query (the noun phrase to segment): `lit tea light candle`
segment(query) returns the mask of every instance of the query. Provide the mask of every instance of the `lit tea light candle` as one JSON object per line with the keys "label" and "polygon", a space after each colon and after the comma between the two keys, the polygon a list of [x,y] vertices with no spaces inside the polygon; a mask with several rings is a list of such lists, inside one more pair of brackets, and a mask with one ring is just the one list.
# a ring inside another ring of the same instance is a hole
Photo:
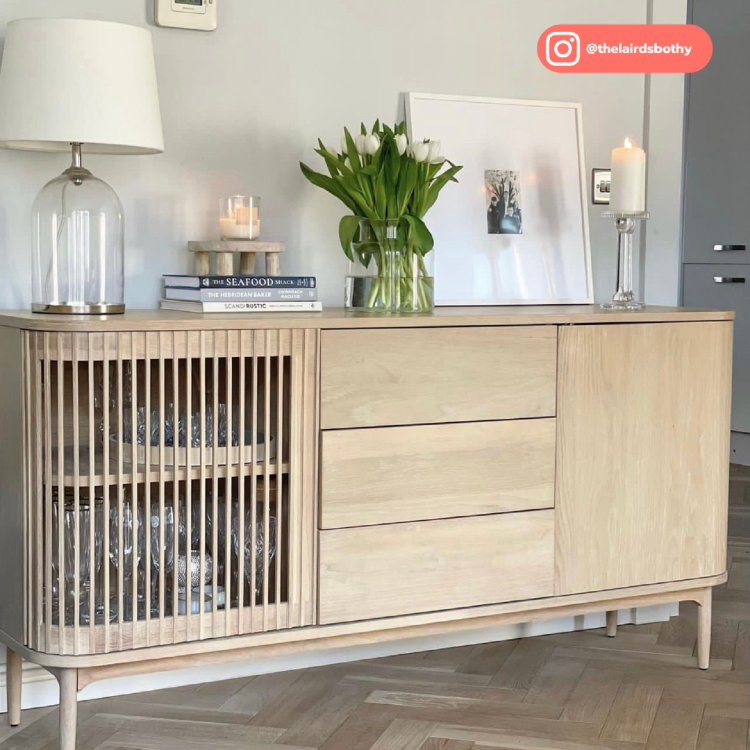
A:
{"label": "lit tea light candle", "polygon": [[220,229],[220,235],[222,239],[234,239],[249,240],[258,239],[260,232],[259,203],[261,199],[244,196],[233,196],[228,198],[223,198],[221,202]]}
{"label": "lit tea light candle", "polygon": [[646,205],[646,152],[627,137],[623,147],[613,149],[611,153],[611,187],[610,210],[616,212],[644,212]]}

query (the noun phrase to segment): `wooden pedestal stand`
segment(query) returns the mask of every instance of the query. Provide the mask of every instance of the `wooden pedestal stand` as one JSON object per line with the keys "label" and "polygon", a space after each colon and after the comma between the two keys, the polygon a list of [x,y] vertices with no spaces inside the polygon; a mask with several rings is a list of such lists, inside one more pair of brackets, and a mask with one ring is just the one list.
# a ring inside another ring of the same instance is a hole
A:
{"label": "wooden pedestal stand", "polygon": [[265,254],[265,273],[269,276],[280,276],[280,263],[279,256],[285,249],[285,244],[280,242],[269,242],[254,240],[222,240],[218,241],[188,241],[188,250],[194,254],[194,274],[200,276],[210,275],[210,255],[215,254],[216,258],[216,275],[223,276],[230,276],[234,274],[234,254],[240,254],[240,267],[239,274],[244,275],[251,275],[255,273],[256,261],[256,254]]}

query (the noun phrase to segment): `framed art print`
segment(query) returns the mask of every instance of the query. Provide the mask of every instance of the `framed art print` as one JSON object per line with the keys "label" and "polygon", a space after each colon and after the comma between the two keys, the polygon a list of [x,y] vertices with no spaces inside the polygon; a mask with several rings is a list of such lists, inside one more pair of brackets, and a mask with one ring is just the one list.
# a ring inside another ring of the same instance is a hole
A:
{"label": "framed art print", "polygon": [[457,175],[458,184],[449,184],[425,219],[435,239],[435,304],[441,305],[591,304],[593,297],[581,104],[410,93],[407,97],[407,121],[411,140],[441,140],[442,153],[465,168]]}

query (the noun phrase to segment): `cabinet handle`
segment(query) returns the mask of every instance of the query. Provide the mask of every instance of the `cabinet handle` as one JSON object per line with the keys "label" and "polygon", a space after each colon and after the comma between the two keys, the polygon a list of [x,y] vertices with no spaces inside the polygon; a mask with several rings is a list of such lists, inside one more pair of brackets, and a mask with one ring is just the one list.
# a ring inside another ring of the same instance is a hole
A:
{"label": "cabinet handle", "polygon": [[713,250],[716,252],[734,251],[735,252],[743,252],[746,250],[746,246],[743,244],[717,244],[713,246]]}
{"label": "cabinet handle", "polygon": [[744,284],[746,280],[745,277],[732,277],[714,276],[713,279],[715,283],[722,284]]}

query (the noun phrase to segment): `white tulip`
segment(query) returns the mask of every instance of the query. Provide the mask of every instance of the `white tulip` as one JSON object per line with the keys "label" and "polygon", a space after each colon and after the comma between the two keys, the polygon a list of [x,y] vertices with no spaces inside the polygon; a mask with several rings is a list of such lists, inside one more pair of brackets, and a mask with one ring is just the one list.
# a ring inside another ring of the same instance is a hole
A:
{"label": "white tulip", "polygon": [[423,142],[420,142],[411,144],[411,154],[415,160],[419,163],[427,161],[429,154],[429,145]]}
{"label": "white tulip", "polygon": [[365,142],[366,136],[360,134],[356,136],[354,140],[356,148],[358,154],[361,155],[365,154]]}
{"label": "white tulip", "polygon": [[403,155],[406,151],[408,146],[408,140],[406,135],[402,134],[399,134],[394,137],[395,144],[399,155]]}
{"label": "white tulip", "polygon": [[380,145],[380,140],[378,136],[373,134],[364,137],[364,150],[367,155],[373,156],[377,152]]}
{"label": "white tulip", "polygon": [[347,154],[348,152],[348,146],[345,134],[341,139],[341,153],[343,154]]}
{"label": "white tulip", "polygon": [[428,145],[429,149],[428,160],[432,163],[441,163],[445,159],[440,157],[441,147],[441,141],[430,141]]}

